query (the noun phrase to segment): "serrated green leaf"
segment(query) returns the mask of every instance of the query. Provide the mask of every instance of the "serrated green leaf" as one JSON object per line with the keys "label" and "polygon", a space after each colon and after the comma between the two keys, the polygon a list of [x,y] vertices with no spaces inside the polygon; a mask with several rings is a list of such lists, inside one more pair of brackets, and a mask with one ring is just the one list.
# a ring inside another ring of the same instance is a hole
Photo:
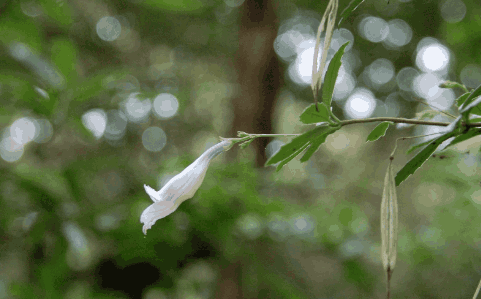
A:
{"label": "serrated green leaf", "polygon": [[325,103],[319,103],[318,106],[319,111],[316,111],[316,109],[315,104],[312,104],[305,109],[300,116],[300,121],[305,124],[309,124],[329,121],[329,113],[328,108],[323,104]]}
{"label": "serrated green leaf", "polygon": [[322,100],[325,105],[330,109],[331,105],[332,97],[338,75],[342,62],[342,57],[346,48],[350,42],[344,43],[335,54],[331,60],[328,67],[327,71],[325,75],[324,82],[322,88]]}
{"label": "serrated green leaf", "polygon": [[397,174],[395,178],[396,186],[398,186],[406,179],[416,171],[432,154],[439,146],[443,142],[448,139],[458,134],[454,132],[449,132],[431,141],[421,152],[420,152],[409,161]]}
{"label": "serrated green leaf", "polygon": [[326,132],[319,136],[314,139],[311,143],[308,149],[305,153],[300,160],[301,162],[305,162],[309,160],[311,156],[315,153],[320,146],[320,145],[324,143],[327,137],[331,134],[337,131],[340,128],[326,127],[328,129]]}
{"label": "serrated green leaf", "polygon": [[381,137],[385,136],[387,130],[390,124],[391,125],[395,125],[393,124],[395,123],[386,121],[381,123],[374,128],[368,136],[366,142],[371,141],[375,141],[379,139]]}
{"label": "serrated green leaf", "polygon": [[356,10],[357,9],[361,3],[365,1],[363,0],[352,0],[349,4],[342,12],[339,19],[338,26],[339,28],[341,24],[354,10]]}

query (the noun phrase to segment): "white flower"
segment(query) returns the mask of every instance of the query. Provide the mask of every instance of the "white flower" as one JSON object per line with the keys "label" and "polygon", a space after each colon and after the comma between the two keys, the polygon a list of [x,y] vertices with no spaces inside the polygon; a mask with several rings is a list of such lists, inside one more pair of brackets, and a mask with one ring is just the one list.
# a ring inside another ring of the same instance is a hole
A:
{"label": "white flower", "polygon": [[145,234],[157,220],[165,217],[175,211],[180,205],[184,201],[192,197],[200,186],[205,176],[208,167],[211,160],[219,154],[229,149],[232,145],[232,141],[226,139],[210,148],[206,151],[197,159],[180,173],[172,178],[169,182],[158,191],[146,185],[143,186],[154,203],[145,209],[141,215],[140,222],[144,223],[143,232]]}

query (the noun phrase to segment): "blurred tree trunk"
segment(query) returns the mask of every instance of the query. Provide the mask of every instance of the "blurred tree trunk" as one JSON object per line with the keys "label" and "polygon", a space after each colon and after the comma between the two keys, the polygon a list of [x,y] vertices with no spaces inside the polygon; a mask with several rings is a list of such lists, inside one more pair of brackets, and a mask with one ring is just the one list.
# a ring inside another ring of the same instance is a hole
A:
{"label": "blurred tree trunk", "polygon": [[240,283],[241,275],[241,262],[236,262],[225,266],[220,270],[218,284],[213,298],[218,299],[240,299],[244,298],[243,295]]}
{"label": "blurred tree trunk", "polygon": [[[236,136],[238,131],[263,134],[272,133],[272,117],[276,96],[282,84],[282,78],[281,65],[273,49],[273,43],[277,35],[278,22],[272,2],[268,0],[246,0],[243,6],[241,25],[239,32],[239,49],[237,55],[238,82],[241,88],[239,97],[233,99],[232,103],[234,115],[233,125],[231,129],[231,136]],[[266,161],[265,148],[269,140],[265,138],[261,138],[254,141],[251,146],[255,147],[256,155],[256,165],[261,168]],[[237,155],[236,151],[229,151],[229,158],[233,159]]]}
{"label": "blurred tree trunk", "polygon": [[[234,118],[230,136],[236,136],[238,131],[263,134],[272,133],[272,122],[275,99],[282,83],[281,65],[273,49],[273,43],[276,37],[278,25],[278,21],[271,0],[246,0],[243,6],[241,25],[239,32],[239,49],[237,55],[238,82],[241,88],[239,96],[233,99],[232,105],[234,114]],[[242,265],[240,261],[226,266],[221,270],[216,292],[214,298],[219,299],[230,299],[243,298],[241,284],[241,277]],[[254,141],[251,145],[255,148],[256,156],[256,166],[263,167],[266,160],[265,149],[268,142],[267,138],[261,138]],[[229,158],[233,160],[238,155],[235,149],[228,152]]]}

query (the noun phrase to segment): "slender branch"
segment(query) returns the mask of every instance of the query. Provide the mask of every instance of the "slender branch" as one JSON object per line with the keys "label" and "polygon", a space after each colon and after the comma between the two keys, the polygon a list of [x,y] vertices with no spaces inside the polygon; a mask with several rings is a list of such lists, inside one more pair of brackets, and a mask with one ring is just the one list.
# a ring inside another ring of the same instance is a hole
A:
{"label": "slender branch", "polygon": [[[442,122],[426,121],[411,119],[391,117],[374,117],[376,118],[356,119],[340,121],[337,125],[342,127],[348,125],[364,123],[389,121],[396,123],[401,123],[421,125],[438,126],[442,126],[447,127],[452,123],[446,122]],[[253,138],[266,137],[291,136],[298,136],[302,134],[252,134],[240,132],[244,134],[241,138],[224,138],[226,139],[239,142],[247,141]],[[481,122],[479,123],[465,123],[464,126],[469,128],[470,127],[481,127]]]}
{"label": "slender branch", "polygon": [[[414,124],[420,125],[443,126],[447,126],[451,124],[448,122],[442,122],[426,121],[411,119],[402,118],[390,117],[376,117],[374,118],[360,119],[356,119],[341,121],[339,124],[342,126],[353,124],[365,123],[374,122],[384,121],[388,121],[396,123],[401,123]],[[474,126],[474,124],[470,124],[470,126]]]}
{"label": "slender branch", "polygon": [[432,109],[433,109],[450,117],[454,119],[456,118],[455,116],[445,111],[443,111],[439,109],[438,108],[433,106],[428,103],[425,102],[420,99],[414,97],[414,99],[418,102],[427,106]]}
{"label": "slender branch", "polygon": [[473,299],[477,299],[476,298],[480,290],[481,286],[481,279],[480,281],[477,288],[475,293],[473,297]]}
{"label": "slender branch", "polygon": [[255,137],[268,137],[285,136],[298,136],[302,134],[249,134],[250,136]]}

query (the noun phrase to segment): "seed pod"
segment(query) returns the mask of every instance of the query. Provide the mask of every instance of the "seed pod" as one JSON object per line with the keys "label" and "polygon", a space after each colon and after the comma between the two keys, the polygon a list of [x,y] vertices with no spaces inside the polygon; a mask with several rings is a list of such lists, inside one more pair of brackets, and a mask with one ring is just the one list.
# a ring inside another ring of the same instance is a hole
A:
{"label": "seed pod", "polygon": [[392,163],[393,157],[391,157],[384,181],[384,187],[381,205],[381,239],[382,245],[381,252],[381,256],[384,269],[392,271],[395,265],[397,253],[398,223],[398,209],[396,189]]}

